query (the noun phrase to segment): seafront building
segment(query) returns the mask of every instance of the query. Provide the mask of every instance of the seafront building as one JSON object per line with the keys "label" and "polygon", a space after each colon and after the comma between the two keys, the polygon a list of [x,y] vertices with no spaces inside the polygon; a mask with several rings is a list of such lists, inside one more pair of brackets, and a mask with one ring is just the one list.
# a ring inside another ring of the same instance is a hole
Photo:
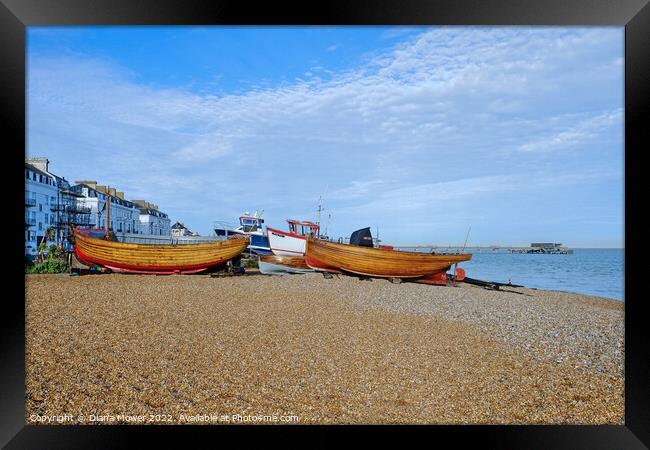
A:
{"label": "seafront building", "polygon": [[44,237],[48,228],[54,225],[55,219],[50,210],[50,206],[56,203],[57,195],[58,191],[55,179],[45,171],[26,161],[25,166],[25,250],[26,256],[33,256],[37,254],[37,247]]}
{"label": "seafront building", "polygon": [[167,214],[159,211],[158,206],[143,200],[133,200],[132,202],[139,207],[139,217],[140,227],[142,234],[161,236],[170,236],[171,232],[170,221]]}
{"label": "seafront building", "polygon": [[71,249],[70,242],[71,226],[93,226],[89,216],[90,211],[77,203],[78,196],[70,188],[70,184],[64,177],[60,177],[49,171],[49,159],[42,157],[27,159],[25,164],[26,188],[26,203],[25,222],[26,226],[25,241],[25,254],[29,257],[35,256],[38,252],[38,246],[44,241],[48,244],[60,245],[66,249]]}
{"label": "seafront building", "polygon": [[105,228],[108,217],[107,199],[109,192],[111,197],[110,206],[110,229],[116,232],[134,233],[140,234],[139,208],[136,204],[124,198],[124,193],[113,188],[109,188],[103,185],[98,185],[96,181],[81,180],[74,182],[77,184],[71,189],[80,195],[78,202],[84,206],[90,209],[94,222],[98,228]]}
{"label": "seafront building", "polygon": [[38,246],[43,241],[60,246],[67,250],[72,250],[70,235],[73,226],[90,226],[105,229],[108,218],[107,201],[110,193],[110,228],[114,233],[163,236],[171,237],[170,218],[159,210],[158,206],[142,200],[127,201],[123,192],[99,184],[95,181],[81,180],[72,185],[63,177],[59,177],[49,171],[49,159],[42,157],[27,159],[25,163],[25,255],[31,259],[38,254]]}

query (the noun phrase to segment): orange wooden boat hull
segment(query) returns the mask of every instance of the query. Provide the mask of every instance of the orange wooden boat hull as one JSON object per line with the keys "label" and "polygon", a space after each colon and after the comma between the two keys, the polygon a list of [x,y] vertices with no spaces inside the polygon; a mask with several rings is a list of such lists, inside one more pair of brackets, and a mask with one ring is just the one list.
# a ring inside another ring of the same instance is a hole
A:
{"label": "orange wooden boat hull", "polygon": [[215,242],[196,244],[161,245],[149,244],[133,244],[116,242],[92,238],[80,230],[74,229],[75,242],[74,247],[77,258],[82,262],[88,265],[100,265],[119,272],[167,274],[181,273],[186,274],[200,272],[222,264],[240,255],[248,245],[249,240],[246,236]]}
{"label": "orange wooden boat hull", "polygon": [[407,252],[350,245],[314,239],[307,239],[305,260],[308,266],[316,270],[341,273],[345,272],[372,277],[391,278],[427,278],[435,274],[446,271],[454,264],[471,259],[472,254],[428,254],[412,252]]}

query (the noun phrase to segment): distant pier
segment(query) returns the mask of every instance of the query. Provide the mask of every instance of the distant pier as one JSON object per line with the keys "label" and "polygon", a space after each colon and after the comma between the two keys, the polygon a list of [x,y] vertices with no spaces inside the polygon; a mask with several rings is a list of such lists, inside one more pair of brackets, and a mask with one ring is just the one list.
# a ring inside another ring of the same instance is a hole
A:
{"label": "distant pier", "polygon": [[533,243],[528,247],[501,245],[483,246],[443,246],[431,245],[409,246],[395,246],[395,250],[408,251],[412,251],[428,253],[432,252],[439,253],[460,253],[464,252],[473,253],[511,253],[534,254],[572,254],[574,250],[557,243]]}

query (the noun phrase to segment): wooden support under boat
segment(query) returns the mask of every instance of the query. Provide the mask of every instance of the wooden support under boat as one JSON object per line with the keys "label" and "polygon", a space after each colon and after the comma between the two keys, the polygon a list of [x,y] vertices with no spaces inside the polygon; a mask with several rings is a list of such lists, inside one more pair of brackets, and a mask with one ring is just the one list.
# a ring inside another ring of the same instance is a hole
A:
{"label": "wooden support under boat", "polygon": [[472,254],[426,254],[414,252],[407,252],[337,243],[311,238],[307,240],[305,260],[308,266],[316,270],[338,273],[345,272],[373,277],[409,279],[428,278],[435,274],[446,271],[454,264],[471,259]]}
{"label": "wooden support under boat", "polygon": [[119,272],[170,274],[177,273],[196,273],[224,263],[240,255],[245,249],[249,241],[248,236],[240,236],[230,239],[208,243],[192,244],[161,245],[157,244],[139,244],[123,243],[93,238],[79,229],[74,229],[74,245],[75,253],[78,259],[88,265],[100,265]]}

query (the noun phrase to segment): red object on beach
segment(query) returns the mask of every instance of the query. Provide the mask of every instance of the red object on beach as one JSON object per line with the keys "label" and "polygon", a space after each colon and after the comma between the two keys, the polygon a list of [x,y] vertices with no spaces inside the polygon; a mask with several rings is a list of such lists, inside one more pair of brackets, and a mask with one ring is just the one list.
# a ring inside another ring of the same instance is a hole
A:
{"label": "red object on beach", "polygon": [[379,245],[379,249],[388,250],[394,250],[394,246],[386,245]]}
{"label": "red object on beach", "polygon": [[457,267],[455,271],[455,275],[454,280],[459,282],[464,280],[465,278],[465,270]]}
{"label": "red object on beach", "polygon": [[447,275],[445,271],[439,272],[429,276],[423,278],[419,278],[412,281],[420,283],[430,284],[435,285],[440,285],[447,286]]}

